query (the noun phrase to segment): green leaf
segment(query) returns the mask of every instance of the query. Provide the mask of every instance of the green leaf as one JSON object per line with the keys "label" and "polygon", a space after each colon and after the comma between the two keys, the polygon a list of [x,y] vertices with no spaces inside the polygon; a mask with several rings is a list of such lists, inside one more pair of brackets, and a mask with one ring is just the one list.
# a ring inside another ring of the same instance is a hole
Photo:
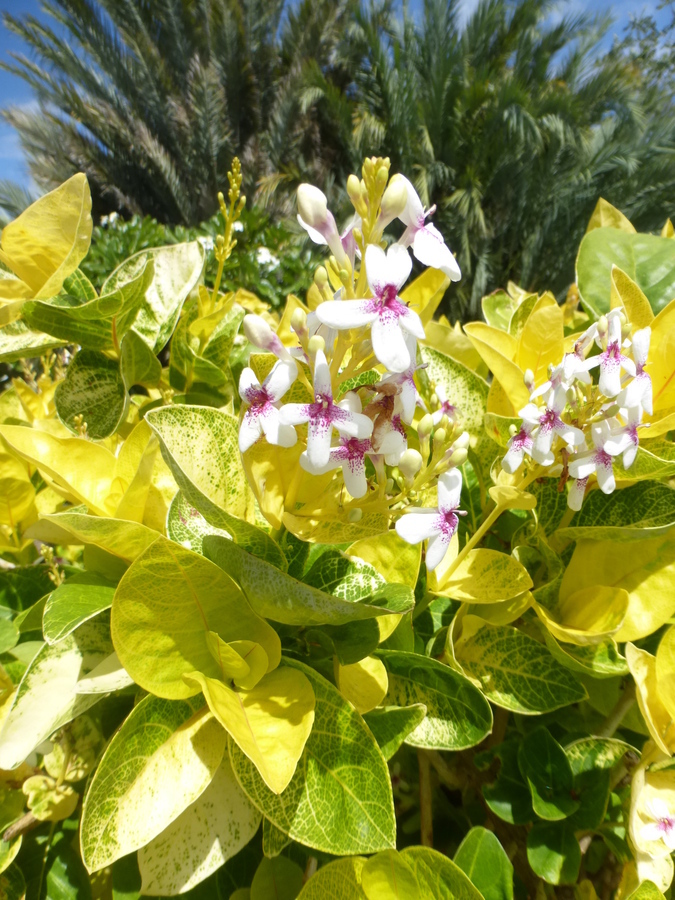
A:
{"label": "green leaf", "polygon": [[622,675],[628,674],[628,667],[625,659],[619,652],[616,643],[612,638],[600,644],[578,645],[566,643],[559,643],[542,627],[546,645],[556,660],[574,672],[590,675],[595,678],[610,678]]}
{"label": "green leaf", "polygon": [[311,877],[298,896],[298,900],[325,900],[329,898],[333,900],[368,900],[361,886],[361,874],[366,861],[363,857],[355,856],[344,859],[338,859],[322,867]]}
{"label": "green leaf", "polygon": [[372,618],[335,626],[326,625],[309,628],[306,632],[306,639],[311,644],[315,644],[324,649],[327,655],[336,657],[341,665],[349,665],[358,662],[371,654],[377,647],[382,639],[378,619]]}
{"label": "green leaf", "polygon": [[183,680],[184,673],[199,672],[217,679],[222,673],[207,645],[208,632],[216,632],[224,641],[251,640],[262,645],[269,659],[268,672],[276,667],[280,659],[280,642],[275,630],[252,611],[236,584],[220,569],[208,560],[164,538],[160,537],[134,561],[121,580],[113,600],[111,626],[116,651],[123,666],[140,686],[158,696],[176,699],[193,696],[200,688]]}
{"label": "green leaf", "polygon": [[23,320],[16,320],[1,328],[0,329],[0,362],[9,363],[25,358],[39,357],[49,350],[62,346],[67,343],[67,339],[61,339],[37,330],[30,329]]}
{"label": "green leaf", "polygon": [[[535,510],[537,522],[547,536],[557,530],[560,523],[567,510],[567,494],[558,490],[559,479],[545,478],[536,481],[528,487],[528,491],[535,496],[537,503]],[[589,497],[584,501],[584,505],[591,498]]]}
{"label": "green leaf", "polygon": [[385,850],[368,859],[361,873],[361,884],[368,900],[414,900],[423,900],[424,895],[420,890],[413,870],[404,857],[395,850]]}
{"label": "green leaf", "polygon": [[585,690],[568,670],[554,659],[546,647],[514,627],[491,625],[476,617],[468,615],[462,621],[463,631],[462,638],[455,646],[456,658],[466,673],[479,681],[487,698],[497,705],[523,714],[535,714],[554,710],[586,698]]}
{"label": "green leaf", "polygon": [[517,303],[504,290],[497,290],[490,294],[483,297],[481,301],[481,307],[485,321],[492,326],[503,330],[508,331],[510,321]]}
{"label": "green leaf", "polygon": [[49,577],[51,569],[46,565],[37,565],[33,566],[19,566],[12,569],[0,570],[0,605],[16,611],[26,610],[52,590],[55,586]]}
{"label": "green leaf", "polygon": [[422,898],[426,900],[482,900],[481,895],[461,869],[446,856],[433,849],[422,847],[409,847],[402,851],[401,855],[414,871]]}
{"label": "green leaf", "polygon": [[4,618],[0,620],[0,653],[4,653],[13,648],[18,643],[19,637],[19,631],[16,622]]}
{"label": "green leaf", "polygon": [[[269,790],[251,761],[242,753],[234,742],[230,742],[230,757],[236,777],[251,800],[272,823],[292,839],[321,851],[338,855],[362,852],[369,853],[394,846],[396,830],[390,780],[386,763],[371,733],[355,710],[329,682],[301,663],[286,658],[285,664],[299,669],[310,681],[316,697],[314,725],[293,778],[284,792],[278,795]],[[330,814],[317,816],[317,810],[327,810]]]}
{"label": "green leaf", "polygon": [[154,270],[152,282],[147,289],[133,324],[133,328],[155,354],[164,347],[174,330],[184,301],[200,279],[204,263],[204,251],[198,241],[144,250],[126,260],[103,285],[103,291],[111,290],[118,279],[124,276],[125,268],[147,259],[152,261]]}
{"label": "green leaf", "polygon": [[664,894],[661,892],[653,882],[647,880],[642,882],[637,889],[628,896],[628,900],[665,900]]}
{"label": "green leaf", "polygon": [[385,664],[389,677],[389,688],[385,701],[386,705],[407,706],[422,704],[427,708],[426,716],[419,726],[406,737],[405,742],[412,746],[437,749],[458,750],[474,746],[490,733],[492,726],[492,715],[489,705],[479,690],[467,679],[454,670],[435,660],[412,653],[396,651],[380,651],[376,654]]}
{"label": "green leaf", "polygon": [[675,477],[675,461],[660,456],[655,452],[656,448],[651,443],[649,449],[644,446],[639,446],[635,460],[628,470],[623,467],[622,458],[618,457],[613,461],[614,473],[617,480],[628,481],[653,481]]}
{"label": "green leaf", "polygon": [[189,891],[236,854],[253,838],[259,827],[261,816],[240,788],[234,776],[226,753],[213,778],[202,794],[165,829],[148,844],[139,850],[138,861],[142,879],[142,894],[172,896]]}
{"label": "green leaf", "polygon": [[[216,536],[206,536],[202,542],[205,555],[227,573],[240,587],[254,610],[261,616],[286,624],[307,626],[324,624],[337,625],[387,614],[391,612],[402,613],[412,608],[414,604],[411,590],[402,585],[385,585],[379,598],[382,605],[375,605],[379,597],[372,598],[369,604],[363,602],[353,603],[328,594],[300,582],[261,559],[252,555],[233,542]],[[387,609],[387,601],[390,596],[397,601],[394,610]]]}
{"label": "green leaf", "polygon": [[0,875],[0,897],[4,900],[24,900],[26,893],[26,885],[23,874],[19,866],[13,863]]}
{"label": "green leaf", "polygon": [[122,339],[120,346],[120,372],[127,389],[139,384],[148,387],[153,387],[157,385],[161,377],[162,369],[160,362],[152,350],[135,331],[129,330]]}
{"label": "green leaf", "polygon": [[675,295],[675,242],[669,239],[649,234],[631,233],[609,227],[601,227],[593,230],[585,235],[580,246],[576,264],[577,282],[584,306],[597,316],[609,312],[610,306],[611,269],[614,264],[636,282],[648,299],[655,314],[661,311]]}
{"label": "green leaf", "polygon": [[92,544],[126,562],[132,561],[147,549],[158,537],[158,532],[140,523],[73,512],[65,512],[45,515],[25,533],[31,537],[55,544]]}
{"label": "green leaf", "polygon": [[202,540],[207,535],[217,534],[227,539],[231,539],[229,532],[216,528],[207,522],[200,512],[188,502],[182,492],[178,491],[171,502],[167,517],[167,536],[173,541],[203,556]]}
{"label": "green leaf", "polygon": [[68,366],[65,379],[56,387],[55,404],[59,419],[74,433],[78,433],[77,416],[87,425],[87,435],[93,440],[102,440],[116,431],[126,414],[128,395],[120,372],[119,363],[94,350],[80,350]]}
{"label": "green leaf", "polygon": [[443,580],[439,593],[452,598],[473,603],[491,603],[503,600],[509,600],[534,586],[532,580],[524,567],[514,556],[493,550],[481,548],[471,550],[447,580]]}
{"label": "green leaf", "polygon": [[89,872],[98,871],[125,855],[144,846],[159,835],[202,794],[211,782],[222,761],[226,744],[226,734],[204,705],[201,697],[192,700],[170,701],[148,696],[134,708],[110,742],[89,785],[83,804],[80,840],[83,860]]}
{"label": "green leaf", "polygon": [[485,900],[513,900],[513,866],[497,837],[490,831],[482,827],[474,827],[469,831],[455,854],[454,861],[470,879],[472,883],[480,892]]}
{"label": "green leaf", "polygon": [[116,586],[94,573],[86,572],[72,576],[49,594],[46,601],[42,623],[45,640],[50,644],[55,644],[71,633],[84,622],[111,606]]}
{"label": "green leaf", "polygon": [[371,566],[362,562],[354,562],[338,550],[331,549],[319,557],[302,579],[307,584],[327,593],[351,602],[355,602],[364,598],[375,592],[385,584],[385,579]]}
{"label": "green leaf", "polygon": [[570,818],[570,823],[575,830],[591,831],[597,829],[603,822],[609,798],[611,769],[632,749],[627,743],[613,739],[587,738],[572,743],[564,749],[572,770],[574,794],[579,798],[580,807]]}
{"label": "green leaf", "polygon": [[79,267],[64,280],[62,290],[66,293],[70,294],[75,297],[83,303],[95,299],[99,296],[94,286]]}
{"label": "green leaf", "polygon": [[100,699],[95,695],[77,695],[76,690],[78,679],[89,672],[112,651],[108,623],[99,619],[84,624],[75,632],[53,646],[45,644],[35,656],[24,674],[0,733],[0,769],[14,769],[40,744],[60,727],[85,711]]}
{"label": "green leaf", "polygon": [[290,838],[267,819],[263,817],[262,838],[263,852],[266,857],[273,858],[279,855],[290,842]]}
{"label": "green leaf", "polygon": [[527,840],[527,855],[530,866],[539,877],[551,884],[573,884],[577,880],[581,859],[581,850],[571,824],[565,821],[560,822],[536,822],[528,833]]}
{"label": "green leaf", "polygon": [[486,432],[483,421],[487,408],[488,385],[485,381],[465,366],[445,354],[427,347],[421,347],[422,360],[427,364],[425,376],[431,384],[438,384],[442,386],[450,402],[457,407],[463,429],[467,430],[476,443],[472,442],[471,456],[477,459],[483,481],[487,481],[492,463],[501,450],[499,446]]}
{"label": "green leaf", "polygon": [[569,526],[559,531],[561,539],[574,541],[584,538],[621,541],[637,540],[665,533],[675,522],[675,490],[667,485],[652,481],[644,481],[607,495],[599,491],[593,491],[585,499],[581,510],[575,514]]}
{"label": "green leaf", "polygon": [[250,894],[250,900],[295,900],[303,886],[303,870],[295,863],[286,857],[278,856],[272,859],[263,858],[256,872],[251,885]]}
{"label": "green leaf", "polygon": [[529,733],[522,741],[518,755],[519,767],[530,788],[534,812],[541,818],[552,821],[563,819],[573,814],[579,807],[579,801],[573,797],[573,775],[570,763],[563,749],[554,739],[546,728],[540,727]]}
{"label": "green leaf", "polygon": [[[516,825],[522,825],[532,821],[534,815],[530,791],[520,771],[518,760],[519,740],[509,740],[500,744],[496,749],[485,754],[491,759],[497,757],[500,761],[500,769],[495,783],[483,785],[483,795],[489,808],[503,820]],[[480,757],[476,756],[476,763],[478,766]]]}
{"label": "green leaf", "polygon": [[380,707],[365,714],[364,719],[377,741],[384,756],[388,760],[394,755],[406,739],[422,722],[426,716],[427,708],[422,704],[415,704],[407,707],[398,707],[394,706]]}

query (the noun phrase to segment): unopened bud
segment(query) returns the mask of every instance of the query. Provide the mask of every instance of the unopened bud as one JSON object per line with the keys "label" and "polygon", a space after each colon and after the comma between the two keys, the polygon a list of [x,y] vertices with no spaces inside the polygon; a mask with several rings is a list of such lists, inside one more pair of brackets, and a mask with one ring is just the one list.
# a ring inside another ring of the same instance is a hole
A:
{"label": "unopened bud", "polygon": [[291,327],[296,334],[303,334],[306,330],[307,318],[306,314],[302,308],[296,308],[291,317]]}
{"label": "unopened bud", "polygon": [[469,449],[471,439],[469,433],[465,431],[453,442],[451,449]]}
{"label": "unopened bud", "polygon": [[445,442],[447,434],[444,428],[439,428],[434,431],[433,441],[434,447],[438,447],[442,446]]}
{"label": "unopened bud", "polygon": [[318,351],[325,352],[325,342],[324,338],[320,335],[315,335],[309,340],[308,347],[308,351],[310,355],[314,356]]}
{"label": "unopened bud", "polygon": [[363,171],[365,175],[372,176],[374,169],[374,163],[372,158],[365,158],[363,165]]}
{"label": "unopened bud", "polygon": [[348,270],[344,269],[340,269],[339,274],[340,281],[345,285],[349,283],[350,277]]}
{"label": "unopened bud", "polygon": [[392,493],[392,492],[394,488],[394,482],[392,478],[388,478],[385,484],[385,492],[388,493]]}
{"label": "unopened bud", "polygon": [[218,192],[217,197],[218,201],[220,205],[224,204],[224,196],[222,192]]}
{"label": "unopened bud", "polygon": [[362,519],[363,513],[362,509],[358,508],[353,508],[348,513],[348,521],[351,523],[357,523]]}
{"label": "unopened bud", "polygon": [[439,405],[439,401],[437,395],[433,393],[430,398],[430,406],[435,407]]}
{"label": "unopened bud", "polygon": [[353,204],[355,205],[361,201],[361,183],[357,176],[353,174],[350,174],[347,180],[347,192]]}
{"label": "unopened bud", "polygon": [[574,386],[568,388],[566,392],[566,396],[567,402],[571,405],[575,405],[577,398],[576,394],[576,390]]}
{"label": "unopened bud", "polygon": [[276,336],[266,321],[261,316],[254,314],[249,314],[244,317],[243,323],[244,333],[251,344],[261,349],[268,349]]}
{"label": "unopened bud", "polygon": [[417,450],[410,448],[403,453],[399,461],[398,467],[404,478],[411,480],[420,470],[423,464],[423,459],[421,455]]}
{"label": "unopened bud", "polygon": [[387,168],[383,167],[378,169],[376,176],[376,183],[379,188],[384,188],[387,182],[388,177],[388,173]]}
{"label": "unopened bud", "polygon": [[386,189],[382,198],[381,205],[381,209],[383,216],[390,220],[400,215],[404,210],[406,206],[408,197],[405,183],[400,176],[394,175]]}
{"label": "unopened bud", "polygon": [[621,332],[622,340],[626,340],[630,336],[632,329],[632,325],[628,322],[624,322],[622,326]]}
{"label": "unopened bud", "polygon": [[429,413],[422,417],[422,418],[418,424],[417,430],[419,437],[424,437],[428,436],[431,432],[433,428],[433,418]]}
{"label": "unopened bud", "polygon": [[602,315],[599,319],[597,324],[598,330],[601,334],[606,334],[608,327],[608,321],[606,316]]}
{"label": "unopened bud", "polygon": [[534,387],[535,382],[534,375],[531,369],[527,368],[525,372],[523,378],[524,383],[527,388],[531,391]]}
{"label": "unopened bud", "polygon": [[450,467],[454,468],[463,465],[466,461],[468,457],[468,453],[467,449],[463,448],[459,448],[452,453],[448,461]]}
{"label": "unopened bud", "polygon": [[297,196],[298,213],[305,223],[313,228],[318,229],[325,224],[328,217],[327,203],[327,199],[324,193],[318,188],[309,184],[303,183],[298,187]]}
{"label": "unopened bud", "polygon": [[328,280],[328,275],[326,270],[324,266],[318,266],[314,274],[314,281],[317,286],[321,289],[327,284]]}

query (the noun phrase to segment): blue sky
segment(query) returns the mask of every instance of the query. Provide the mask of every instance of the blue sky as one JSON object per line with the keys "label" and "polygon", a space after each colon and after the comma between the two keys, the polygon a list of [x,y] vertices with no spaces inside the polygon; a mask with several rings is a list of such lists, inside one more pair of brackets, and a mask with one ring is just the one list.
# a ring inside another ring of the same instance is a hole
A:
{"label": "blue sky", "polygon": [[[642,10],[649,12],[663,20],[665,13],[657,13],[658,0],[559,0],[558,9],[560,14],[572,14],[584,12],[600,13],[610,11],[615,20],[610,34],[621,36],[631,14],[635,15]],[[0,121],[0,179],[12,179],[26,186],[31,182],[16,135],[12,128]],[[0,108],[10,105],[31,103],[32,95],[29,87],[19,78],[0,70]],[[15,15],[24,14],[40,15],[40,0],[0,0],[0,12],[9,12]],[[22,43],[0,23],[0,60],[7,61],[9,52],[22,52]],[[465,18],[477,4],[478,0],[462,0],[462,13]]]}

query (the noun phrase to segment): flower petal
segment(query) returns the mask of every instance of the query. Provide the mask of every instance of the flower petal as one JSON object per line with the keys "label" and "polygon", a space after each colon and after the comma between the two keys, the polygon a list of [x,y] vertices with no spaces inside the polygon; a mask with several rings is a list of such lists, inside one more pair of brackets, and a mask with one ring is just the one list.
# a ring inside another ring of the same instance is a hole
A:
{"label": "flower petal", "polygon": [[330,369],[327,363],[325,354],[322,350],[318,350],[315,356],[314,367],[314,378],[313,383],[315,394],[318,400],[319,395],[323,398],[332,398],[332,383]]}
{"label": "flower petal", "polygon": [[339,329],[349,329],[363,327],[373,322],[377,317],[377,310],[374,308],[376,304],[371,300],[331,300],[321,303],[316,310],[316,315],[320,322],[332,328]]}
{"label": "flower petal", "polygon": [[520,467],[523,461],[524,455],[524,449],[509,448],[501,463],[503,470],[510,474],[514,474]]}
{"label": "flower petal", "polygon": [[379,362],[392,372],[404,372],[411,364],[410,354],[397,316],[390,314],[380,315],[372,324],[371,337],[374,352]]}
{"label": "flower petal", "polygon": [[365,261],[368,283],[371,290],[374,295],[379,296],[382,292],[386,284],[391,283],[388,270],[387,257],[384,250],[376,244],[370,244],[366,247],[365,256]]}
{"label": "flower petal", "polygon": [[336,418],[333,422],[334,427],[342,434],[363,440],[371,436],[373,429],[373,423],[370,418],[362,414],[349,412],[345,410],[343,416]]}
{"label": "flower petal", "polygon": [[568,494],[568,507],[574,511],[578,511],[581,509],[584,497],[588,479],[586,478],[571,479]]}
{"label": "flower petal", "polygon": [[258,379],[253,371],[250,367],[245,367],[241,373],[239,383],[239,393],[242,399],[251,404],[253,398],[252,393],[260,390],[261,386]]}
{"label": "flower petal", "polygon": [[[424,340],[426,335],[422,322],[418,314],[408,307],[404,307],[399,317],[399,323],[408,335],[412,335],[419,340]],[[407,340],[406,345],[412,361],[415,360],[415,348],[411,349]]]}
{"label": "flower petal", "polygon": [[367,492],[367,484],[365,464],[363,457],[361,459],[352,457],[343,461],[342,468],[345,485],[350,495],[356,499],[363,497]]}
{"label": "flower petal", "polygon": [[320,245],[326,245],[327,241],[321,233],[311,226],[298,214],[297,217],[298,222],[302,228],[306,231],[313,242]]}
{"label": "flower petal", "polygon": [[313,475],[322,475],[339,468],[341,464],[341,460],[336,458],[330,453],[328,462],[322,466],[317,466],[312,463],[305,450],[300,456],[300,464],[302,469]]}
{"label": "flower petal", "polygon": [[426,539],[433,537],[439,533],[438,522],[438,512],[435,508],[406,513],[396,523],[396,530],[398,534],[402,539],[411,544],[416,544]]}
{"label": "flower petal", "polygon": [[240,425],[238,439],[240,452],[243,454],[259,439],[262,433],[262,425],[259,414],[248,410],[244,413]]}
{"label": "flower petal", "polygon": [[297,434],[292,426],[281,423],[280,419],[279,410],[273,407],[269,407],[264,415],[260,416],[260,423],[267,439],[270,444],[283,447],[289,447],[294,445],[297,440]]}
{"label": "flower petal", "polygon": [[310,420],[312,413],[311,405],[307,404],[291,403],[287,403],[279,410],[280,418],[280,422],[285,425],[298,425],[306,423]]}
{"label": "flower petal", "polygon": [[404,175],[398,174],[391,179],[401,179],[405,184],[407,192],[407,202],[404,210],[399,217],[404,224],[418,227],[424,220],[424,207],[412,183]]}
{"label": "flower petal", "polygon": [[[387,251],[386,256],[386,265],[387,269],[386,284],[394,284],[398,291],[405,284],[412,270],[412,260],[407,250],[399,244],[392,244]],[[365,255],[368,256],[368,248]],[[368,266],[368,259],[365,264]]]}
{"label": "flower petal", "polygon": [[632,339],[632,353],[635,363],[640,366],[644,366],[647,360],[650,345],[651,329],[649,326],[635,332]]}
{"label": "flower petal", "polygon": [[445,556],[449,547],[452,535],[441,532],[429,539],[426,554],[426,566],[429,571],[433,571],[441,563]]}
{"label": "flower petal", "polygon": [[601,463],[597,465],[596,474],[598,484],[602,492],[606,494],[610,494],[615,490],[616,484],[612,464]]}
{"label": "flower petal", "polygon": [[454,256],[445,243],[443,237],[433,224],[429,223],[416,232],[413,242],[413,252],[416,258],[424,265],[441,270],[453,282],[461,280],[461,270]]}
{"label": "flower petal", "polygon": [[569,471],[572,477],[579,479],[586,479],[595,472],[596,468],[595,457],[594,453],[590,452],[588,453],[580,454],[569,461]]}
{"label": "flower petal", "polygon": [[329,460],[331,445],[332,426],[324,419],[314,418],[309,421],[307,445],[307,456],[312,465],[319,467],[325,466]]}
{"label": "flower petal", "polygon": [[265,381],[265,387],[268,394],[275,402],[280,400],[288,391],[296,379],[298,374],[298,369],[295,361],[288,362],[279,360],[274,366]]}
{"label": "flower petal", "polygon": [[462,487],[462,473],[460,469],[454,468],[443,474],[439,477],[438,484],[438,497],[439,509],[443,511],[453,510],[459,507]]}

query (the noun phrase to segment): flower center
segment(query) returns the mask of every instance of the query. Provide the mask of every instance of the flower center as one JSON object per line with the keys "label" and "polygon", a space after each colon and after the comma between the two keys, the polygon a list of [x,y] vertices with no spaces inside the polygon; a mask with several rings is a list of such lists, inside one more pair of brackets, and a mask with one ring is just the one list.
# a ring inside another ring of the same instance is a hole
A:
{"label": "flower center", "polygon": [[382,291],[380,298],[380,304],[388,309],[395,309],[398,304],[397,286],[393,284],[387,284]]}
{"label": "flower center", "polygon": [[262,408],[272,401],[264,387],[259,388],[253,388],[246,392],[246,399],[249,403],[251,407]]}
{"label": "flower center", "polygon": [[446,537],[451,538],[454,534],[458,525],[458,517],[455,510],[439,510],[439,529]]}
{"label": "flower center", "polygon": [[675,819],[668,817],[661,817],[657,822],[659,830],[665,833],[669,833],[675,826]]}

